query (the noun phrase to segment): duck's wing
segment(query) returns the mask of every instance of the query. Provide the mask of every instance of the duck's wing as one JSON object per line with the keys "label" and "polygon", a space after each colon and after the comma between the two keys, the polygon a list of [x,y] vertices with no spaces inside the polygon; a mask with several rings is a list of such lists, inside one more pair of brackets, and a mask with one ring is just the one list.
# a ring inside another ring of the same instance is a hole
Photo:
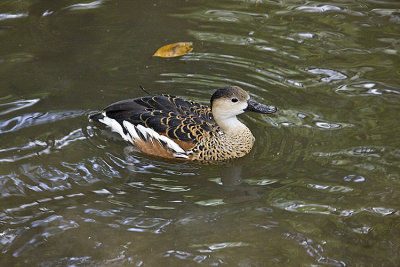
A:
{"label": "duck's wing", "polygon": [[211,112],[211,110],[208,106],[200,104],[194,101],[190,100],[186,100],[175,96],[165,94],[161,95],[148,96],[132,99],[127,100],[123,100],[110,105],[103,110],[109,113],[125,111],[143,111],[149,109],[154,110],[158,110],[166,112],[172,112],[176,114],[187,116],[192,116],[200,118],[202,120],[215,125],[215,122]]}
{"label": "duck's wing", "polygon": [[120,101],[106,107],[102,113],[95,114],[90,117],[92,120],[99,121],[109,126],[115,131],[119,133],[123,138],[136,144],[140,141],[153,143],[154,139],[158,141],[165,147],[172,149],[176,152],[183,153],[193,147],[202,138],[209,136],[219,129],[213,118],[209,107],[189,100],[185,100],[171,95],[156,95]]}

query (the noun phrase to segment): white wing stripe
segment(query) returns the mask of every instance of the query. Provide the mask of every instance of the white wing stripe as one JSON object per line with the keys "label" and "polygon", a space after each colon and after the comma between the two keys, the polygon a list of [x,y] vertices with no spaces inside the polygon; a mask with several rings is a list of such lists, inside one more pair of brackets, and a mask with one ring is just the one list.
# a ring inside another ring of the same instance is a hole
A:
{"label": "white wing stripe", "polygon": [[[122,138],[126,141],[132,142],[134,145],[135,139],[141,139],[137,131],[139,131],[146,139],[150,136],[150,141],[153,142],[153,138],[161,143],[161,141],[167,144],[168,148],[174,151],[174,157],[188,158],[185,150],[181,148],[178,144],[169,138],[165,136],[159,134],[151,128],[144,127],[143,125],[138,125],[136,126],[131,123],[127,121],[123,121],[122,125],[115,120],[110,118],[106,116],[105,112],[103,112],[104,118],[100,119],[99,121],[104,124],[110,127],[114,131],[120,134]],[[127,130],[128,134],[125,134],[122,126]]]}
{"label": "white wing stripe", "polygon": [[114,119],[108,118],[110,117],[105,116],[105,112],[104,114],[103,112],[104,118],[100,119],[99,121],[110,127],[112,130],[120,134],[121,136],[125,141],[129,141],[129,139],[128,135],[125,134],[121,125]]}
{"label": "white wing stripe", "polygon": [[174,153],[173,155],[177,158],[188,158],[188,155],[184,154]]}
{"label": "white wing stripe", "polygon": [[165,136],[159,135],[159,137],[158,139],[167,143],[168,147],[178,153],[181,153],[186,154],[186,151],[182,149],[179,145],[172,140]]}
{"label": "white wing stripe", "polygon": [[[178,154],[182,154],[186,155],[186,151],[182,149],[179,145],[169,138],[165,136],[158,134],[157,132],[150,128],[145,127],[142,125],[133,126],[136,128],[146,137],[150,136],[150,138],[151,142],[153,138],[158,141],[160,140],[167,144],[168,147]],[[124,125],[126,128],[125,122],[131,124],[128,122],[124,121]],[[136,133],[137,138],[139,138],[139,137]]]}
{"label": "white wing stripe", "polygon": [[123,121],[123,125],[131,136],[133,140],[132,141],[133,144],[136,138],[137,140],[139,137],[137,133],[134,125],[127,121]]}
{"label": "white wing stripe", "polygon": [[143,136],[147,139],[147,133],[148,135],[147,129],[149,129],[141,125],[137,125],[136,128],[141,132]]}

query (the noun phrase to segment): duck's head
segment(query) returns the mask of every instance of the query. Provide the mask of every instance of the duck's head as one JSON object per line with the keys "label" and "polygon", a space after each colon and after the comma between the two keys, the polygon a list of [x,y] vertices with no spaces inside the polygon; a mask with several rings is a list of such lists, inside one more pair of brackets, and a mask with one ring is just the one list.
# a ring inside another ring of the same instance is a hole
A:
{"label": "duck's head", "polygon": [[242,113],[246,111],[250,111],[265,114],[273,113],[277,111],[276,107],[259,103],[250,97],[248,93],[241,88],[236,86],[229,86],[218,89],[212,96],[210,102],[212,111],[214,116],[233,117]]}
{"label": "duck's head", "polygon": [[211,103],[211,107],[214,118],[217,123],[225,132],[234,131],[244,125],[237,120],[236,116],[246,111],[250,111],[265,114],[273,113],[277,111],[276,107],[259,103],[250,97],[248,93],[241,88],[236,86],[228,86],[219,89],[213,94],[210,101]]}

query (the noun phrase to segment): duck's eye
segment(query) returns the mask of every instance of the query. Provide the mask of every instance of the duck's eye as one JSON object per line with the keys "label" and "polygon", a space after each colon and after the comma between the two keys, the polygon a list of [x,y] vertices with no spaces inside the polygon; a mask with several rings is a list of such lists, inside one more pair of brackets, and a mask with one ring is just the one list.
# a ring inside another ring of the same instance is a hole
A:
{"label": "duck's eye", "polygon": [[236,98],[232,98],[231,100],[233,103],[238,102],[238,99]]}

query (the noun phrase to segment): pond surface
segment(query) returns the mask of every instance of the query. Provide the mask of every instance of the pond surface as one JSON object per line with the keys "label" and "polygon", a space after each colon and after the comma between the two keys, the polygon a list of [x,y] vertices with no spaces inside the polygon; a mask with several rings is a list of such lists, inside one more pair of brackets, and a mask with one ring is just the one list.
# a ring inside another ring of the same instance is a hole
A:
{"label": "pond surface", "polygon": [[[100,0],[91,2],[67,1],[20,1],[2,0],[0,7],[0,266],[220,266],[397,266],[400,261],[400,2],[396,0],[312,1],[290,0],[216,1],[147,1]],[[272,115],[244,114],[240,117],[256,137],[255,146],[249,156],[223,164],[197,164],[159,159],[132,150],[129,144],[100,126],[88,121],[88,115],[116,101],[143,95],[139,85],[154,93],[168,93],[206,103],[215,89],[227,85],[241,86],[260,102],[277,106],[279,111]],[[195,51],[181,58],[164,59],[150,57],[160,46],[180,41],[193,41]]]}

